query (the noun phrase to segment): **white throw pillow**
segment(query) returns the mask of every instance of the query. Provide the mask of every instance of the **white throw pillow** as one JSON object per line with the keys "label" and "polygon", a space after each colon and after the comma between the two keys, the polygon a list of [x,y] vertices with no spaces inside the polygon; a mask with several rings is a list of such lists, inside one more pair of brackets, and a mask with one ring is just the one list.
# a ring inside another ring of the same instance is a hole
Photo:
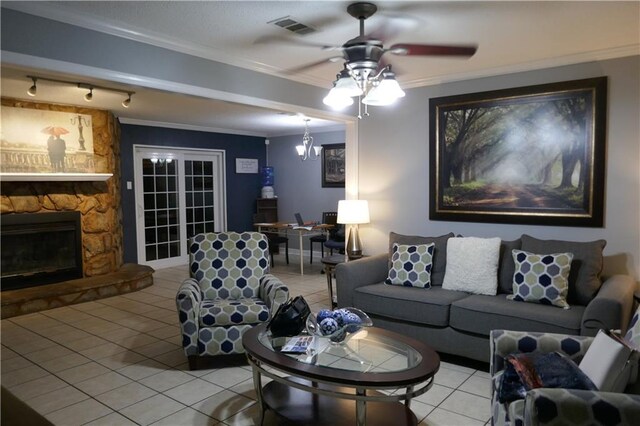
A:
{"label": "white throw pillow", "polygon": [[497,276],[501,238],[487,238],[465,237],[463,238],[449,238],[447,246],[447,257],[444,281],[442,287],[444,289],[462,291],[478,294],[491,295],[497,295]]}

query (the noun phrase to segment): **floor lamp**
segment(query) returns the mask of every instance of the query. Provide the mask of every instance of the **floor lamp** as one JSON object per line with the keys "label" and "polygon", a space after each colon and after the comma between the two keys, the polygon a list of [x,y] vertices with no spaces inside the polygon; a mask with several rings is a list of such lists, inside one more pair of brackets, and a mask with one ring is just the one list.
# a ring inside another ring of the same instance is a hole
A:
{"label": "floor lamp", "polygon": [[368,203],[366,200],[340,200],[338,206],[338,212],[337,223],[348,225],[352,225],[349,234],[346,247],[346,251],[347,255],[350,260],[362,257],[362,247],[358,232],[358,225],[370,222]]}

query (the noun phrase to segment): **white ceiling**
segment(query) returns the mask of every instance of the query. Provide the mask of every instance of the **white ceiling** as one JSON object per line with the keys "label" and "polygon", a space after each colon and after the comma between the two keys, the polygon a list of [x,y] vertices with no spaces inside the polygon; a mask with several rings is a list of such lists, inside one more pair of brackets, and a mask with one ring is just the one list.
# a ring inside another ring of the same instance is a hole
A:
{"label": "white ceiling", "polygon": [[[478,52],[470,59],[426,57],[402,57],[389,55],[401,85],[406,88],[464,79],[640,54],[640,2],[545,2],[436,2],[376,1],[380,12],[365,22],[367,29],[373,29],[385,22],[403,30],[384,45],[404,42],[439,44],[478,44]],[[324,51],[316,47],[261,43],[254,42],[265,37],[288,37],[290,33],[267,22],[287,15],[319,31],[305,36],[290,35],[292,39],[304,42],[340,45],[358,34],[358,22],[346,13],[347,1],[251,1],[161,2],[101,1],[94,2],[3,2],[3,6],[110,33],[226,63],[328,88],[342,66],[342,62],[325,64],[300,73],[288,74],[286,70],[333,56],[336,52]],[[302,128],[301,119],[254,108],[244,109],[237,105],[137,88],[137,94],[128,111],[121,108],[115,112],[125,118],[249,132],[266,135],[290,133],[296,127]],[[28,86],[20,72],[3,67],[2,84],[3,96],[23,97]],[[61,93],[56,93],[62,103],[73,103]],[[318,121],[315,126],[333,126],[337,123]],[[280,124],[283,119],[296,122]]]}

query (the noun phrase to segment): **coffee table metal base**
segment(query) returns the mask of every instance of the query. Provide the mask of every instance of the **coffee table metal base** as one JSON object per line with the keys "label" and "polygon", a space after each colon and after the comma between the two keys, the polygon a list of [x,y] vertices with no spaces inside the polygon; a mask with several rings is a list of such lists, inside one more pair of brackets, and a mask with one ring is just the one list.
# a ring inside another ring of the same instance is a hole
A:
{"label": "coffee table metal base", "polygon": [[[271,381],[263,387],[262,392],[263,409],[270,409],[290,424],[311,426],[330,425],[347,425],[351,426],[364,423],[360,423],[357,418],[356,401],[321,395],[295,388],[279,382]],[[367,426],[385,425],[417,425],[417,419],[411,409],[401,402],[388,402],[366,401],[366,417],[365,421]],[[353,393],[353,389],[344,387],[333,387],[322,384],[316,384],[320,389],[333,390],[343,393]],[[312,382],[299,378],[289,376],[288,380],[307,386],[312,386]],[[367,391],[368,395],[382,395],[377,392]]]}

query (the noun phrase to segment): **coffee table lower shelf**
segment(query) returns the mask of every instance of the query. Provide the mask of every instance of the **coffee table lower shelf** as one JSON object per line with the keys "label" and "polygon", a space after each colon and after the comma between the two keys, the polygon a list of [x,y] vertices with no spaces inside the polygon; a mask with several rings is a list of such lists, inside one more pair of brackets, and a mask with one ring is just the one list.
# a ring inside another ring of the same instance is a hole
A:
{"label": "coffee table lower shelf", "polygon": [[[325,425],[347,425],[352,426],[357,424],[355,401],[319,395],[292,387],[274,380],[265,385],[262,390],[263,402],[265,406],[292,425],[318,426]],[[411,409],[401,402],[388,402],[368,401],[366,405],[366,426],[411,425],[417,425],[417,419]],[[342,392],[353,392],[353,388],[343,387],[333,387],[322,384],[317,384],[320,389],[332,389]],[[288,380],[311,386],[311,382],[297,377],[289,377]],[[372,391],[372,395],[380,394]]]}

